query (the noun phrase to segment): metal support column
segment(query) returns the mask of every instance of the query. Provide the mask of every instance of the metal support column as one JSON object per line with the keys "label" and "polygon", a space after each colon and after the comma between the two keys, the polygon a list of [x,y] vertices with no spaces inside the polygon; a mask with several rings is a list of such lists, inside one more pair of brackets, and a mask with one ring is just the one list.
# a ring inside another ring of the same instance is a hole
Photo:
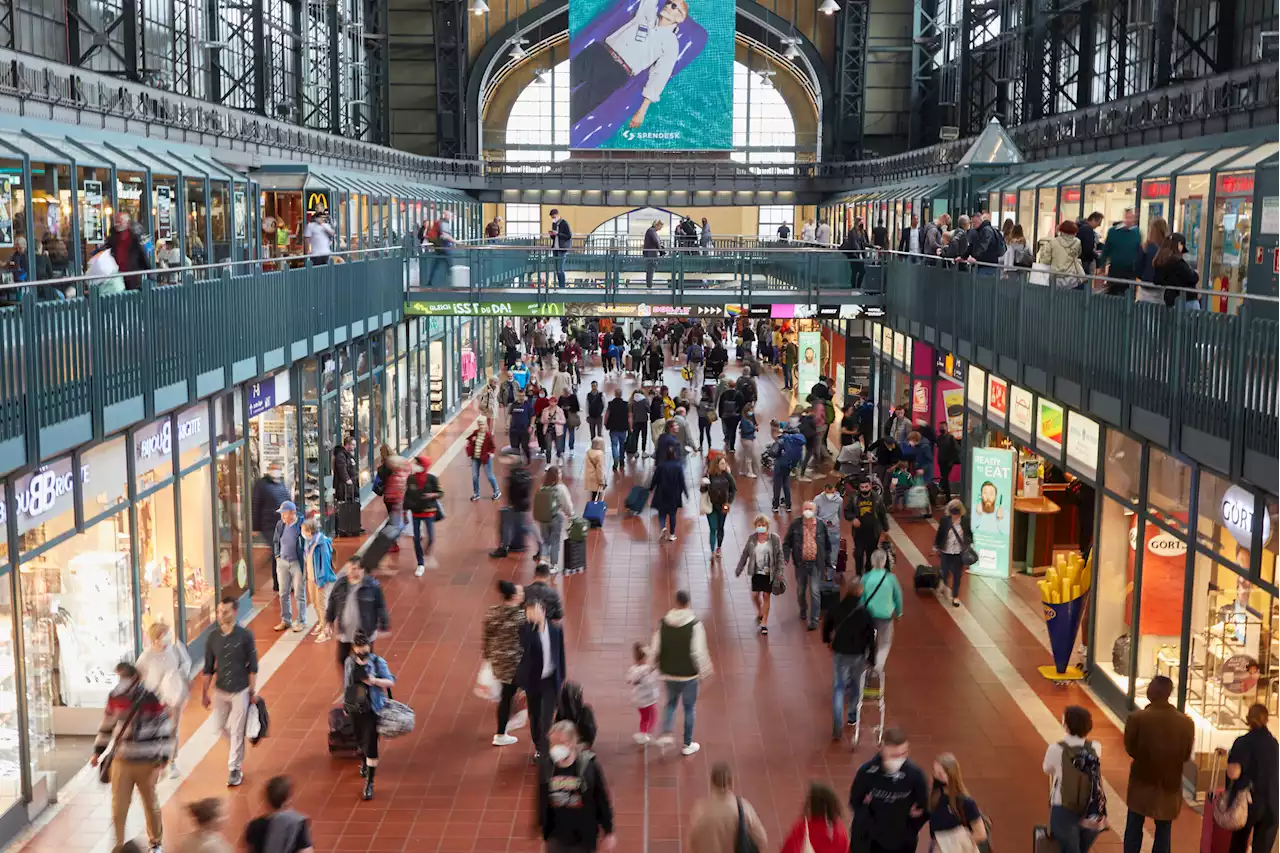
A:
{"label": "metal support column", "polygon": [[1093,85],[1097,18],[1095,8],[1095,0],[1086,0],[1078,8],[1079,51],[1075,103],[1077,107],[1092,103],[1091,98]]}
{"label": "metal support column", "polygon": [[467,7],[461,0],[436,0],[433,7],[435,30],[435,49],[437,88],[437,155],[443,157],[456,157],[462,155],[465,143],[465,113],[467,49]]}
{"label": "metal support column", "polygon": [[941,124],[940,83],[938,57],[943,49],[943,33],[940,25],[938,0],[916,0],[913,6],[912,95],[908,137],[908,149],[916,149],[937,143]]}
{"label": "metal support column", "polygon": [[260,115],[267,115],[268,63],[264,0],[252,0],[251,6],[253,41],[259,48],[253,52],[253,110]]}
{"label": "metal support column", "polygon": [[838,158],[845,161],[855,161],[861,158],[865,122],[866,46],[868,7],[866,0],[848,0],[840,14],[840,26],[837,33],[836,54],[836,88],[838,113],[836,119],[836,150]]}

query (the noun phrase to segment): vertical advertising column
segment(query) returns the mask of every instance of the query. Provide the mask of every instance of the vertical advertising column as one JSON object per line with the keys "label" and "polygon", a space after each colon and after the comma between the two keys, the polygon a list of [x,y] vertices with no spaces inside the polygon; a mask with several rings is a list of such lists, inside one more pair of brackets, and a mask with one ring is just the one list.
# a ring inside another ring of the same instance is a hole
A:
{"label": "vertical advertising column", "polygon": [[972,451],[970,473],[970,508],[973,543],[979,559],[968,570],[975,574],[1004,578],[1010,575],[1010,538],[1014,484],[1014,455],[1012,450],[994,448],[974,447]]}

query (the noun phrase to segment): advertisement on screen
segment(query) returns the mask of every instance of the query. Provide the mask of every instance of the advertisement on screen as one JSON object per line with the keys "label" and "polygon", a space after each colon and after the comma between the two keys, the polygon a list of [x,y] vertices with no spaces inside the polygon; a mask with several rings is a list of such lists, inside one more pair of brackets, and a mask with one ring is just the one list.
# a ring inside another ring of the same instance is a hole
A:
{"label": "advertisement on screen", "polygon": [[1008,577],[1011,569],[1010,538],[1014,484],[1014,458],[1012,450],[976,447],[972,451],[970,474],[971,491],[970,498],[973,545],[979,557],[978,562],[968,568],[971,573],[997,577]]}
{"label": "advertisement on screen", "polygon": [[820,361],[822,344],[820,332],[800,332],[798,338],[798,344],[800,360],[798,370],[798,381],[800,389],[808,389],[818,382],[820,374]]}
{"label": "advertisement on screen", "polygon": [[576,149],[673,150],[729,150],[733,142],[733,102],[736,5],[728,0],[569,0],[570,57],[570,147]]}

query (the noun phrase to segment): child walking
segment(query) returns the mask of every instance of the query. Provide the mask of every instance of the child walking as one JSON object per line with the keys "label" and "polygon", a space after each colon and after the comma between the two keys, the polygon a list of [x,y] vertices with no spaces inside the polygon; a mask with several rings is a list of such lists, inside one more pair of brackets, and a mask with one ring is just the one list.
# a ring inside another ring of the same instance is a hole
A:
{"label": "child walking", "polygon": [[656,722],[659,693],[658,675],[654,666],[647,661],[648,651],[642,642],[636,642],[633,647],[634,665],[629,668],[625,679],[632,689],[632,700],[639,712],[639,728],[633,737],[636,743],[642,745],[649,742]]}

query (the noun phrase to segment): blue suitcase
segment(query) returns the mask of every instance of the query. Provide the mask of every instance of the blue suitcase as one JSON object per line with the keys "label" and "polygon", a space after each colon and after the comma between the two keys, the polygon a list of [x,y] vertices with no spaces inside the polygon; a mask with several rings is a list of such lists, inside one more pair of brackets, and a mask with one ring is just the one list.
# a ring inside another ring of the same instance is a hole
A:
{"label": "blue suitcase", "polygon": [[607,507],[603,500],[591,501],[586,504],[583,513],[583,518],[593,527],[598,528],[603,526]]}
{"label": "blue suitcase", "polygon": [[649,495],[649,491],[644,486],[632,486],[625,501],[625,506],[627,510],[634,514],[639,514],[643,512],[647,503]]}

